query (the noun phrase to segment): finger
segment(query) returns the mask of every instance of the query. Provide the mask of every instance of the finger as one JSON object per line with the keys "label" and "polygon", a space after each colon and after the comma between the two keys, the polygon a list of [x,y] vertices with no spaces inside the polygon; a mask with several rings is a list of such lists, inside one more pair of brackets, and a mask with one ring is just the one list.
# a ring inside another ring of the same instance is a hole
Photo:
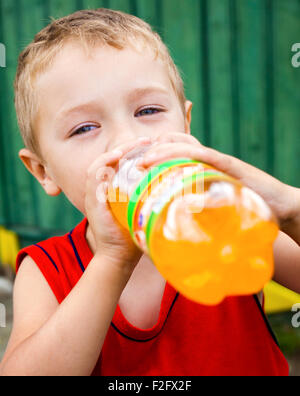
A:
{"label": "finger", "polygon": [[[151,140],[150,138],[141,138],[136,141],[128,143],[121,145],[116,149],[114,151],[102,154],[91,166],[88,171],[87,185],[86,187],[87,195],[91,197],[89,200],[91,205],[95,205],[99,203],[105,204],[107,200],[107,185],[111,184],[116,172],[112,166],[119,162],[126,153],[139,145],[149,144]],[[100,184],[95,182],[100,180]],[[103,206],[107,208],[107,204]]]}
{"label": "finger", "polygon": [[97,187],[96,192],[96,198],[98,202],[99,203],[104,205],[108,208],[107,204],[108,194],[108,182],[103,182]]}
{"label": "finger", "polygon": [[141,137],[137,139],[136,140],[125,143],[116,147],[116,149],[122,151],[124,155],[136,147],[141,146],[147,145],[151,143],[152,141],[150,137]]}
{"label": "finger", "polygon": [[157,141],[162,143],[165,142],[184,142],[192,144],[199,146],[202,146],[202,144],[193,136],[189,134],[185,133],[166,133],[168,134],[161,135],[157,140]]}
{"label": "finger", "polygon": [[204,162],[231,176],[241,179],[245,173],[245,169],[248,176],[250,171],[256,169],[252,166],[244,162],[239,159],[229,155],[225,154],[213,149],[209,148],[203,146],[199,151],[199,158]]}
{"label": "finger", "polygon": [[[109,210],[108,198],[108,194],[109,180],[103,180],[99,183],[93,182],[88,179],[87,184],[85,202],[85,206],[87,213],[93,213],[96,207],[98,212],[98,213],[102,212],[102,221],[104,221],[104,216],[111,216],[107,213]],[[103,169],[96,173],[99,179],[103,177],[103,176],[107,174],[107,170]]]}
{"label": "finger", "polygon": [[239,159],[210,148],[204,147],[198,150],[198,155],[199,160],[238,180],[242,183],[255,190],[261,190],[266,182],[274,182],[274,178],[263,171]]}
{"label": "finger", "polygon": [[200,156],[199,155],[199,148],[192,146],[194,145],[184,143],[180,144],[171,143],[165,144],[155,147],[147,152],[144,156],[136,165],[143,167],[148,167],[160,162],[172,159],[181,157],[190,159],[199,160]]}
{"label": "finger", "polygon": [[201,145],[199,146],[194,146],[189,143],[175,144],[177,143],[167,143],[155,147],[145,154],[142,160],[138,162],[138,166],[150,166],[165,160],[182,157],[183,158],[188,158],[202,162],[212,166],[225,173],[232,175],[241,177],[242,170],[246,166],[251,167],[247,164],[238,159]]}
{"label": "finger", "polygon": [[88,173],[93,175],[100,168],[104,166],[112,166],[119,162],[122,157],[137,146],[141,145],[141,146],[149,144],[152,138],[144,137],[133,141],[120,145],[113,150],[103,154],[93,162],[88,171]]}
{"label": "finger", "polygon": [[96,173],[95,177],[97,181],[111,181],[115,175],[116,173],[115,169],[114,169],[111,167],[100,167],[96,172]]}
{"label": "finger", "polygon": [[94,178],[97,171],[99,169],[105,166],[109,166],[114,164],[118,162],[123,155],[123,152],[120,150],[114,150],[114,151],[106,153],[103,154],[92,163],[87,172],[88,176],[89,177]]}
{"label": "finger", "polygon": [[100,183],[96,190],[96,196],[99,202],[99,197],[101,197],[101,202],[103,203],[107,201],[108,188],[112,183],[113,179],[115,176],[116,172],[113,168],[109,167],[102,167],[97,170],[96,175],[96,180],[101,182]]}

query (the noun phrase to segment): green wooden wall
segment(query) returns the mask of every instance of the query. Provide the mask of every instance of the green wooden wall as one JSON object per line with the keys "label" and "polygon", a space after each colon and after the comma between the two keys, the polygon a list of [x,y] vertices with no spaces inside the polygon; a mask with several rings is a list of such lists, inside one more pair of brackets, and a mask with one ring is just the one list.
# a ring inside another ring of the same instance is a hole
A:
{"label": "green wooden wall", "polygon": [[18,54],[49,21],[49,17],[60,17],[79,9],[88,8],[107,7],[135,14],[150,22],[163,37],[183,75],[186,87],[187,97],[194,102],[193,133],[205,144],[227,153],[232,154],[274,175],[283,181],[300,187],[300,133],[299,126],[300,84],[300,68],[291,67],[292,45],[300,41],[300,0],[0,0],[0,42],[6,46],[6,68],[0,68],[0,224],[17,231],[24,245],[51,235],[68,231],[81,220],[82,216],[63,197],[53,198],[48,197],[22,164],[17,155],[22,143],[18,131],[13,104],[13,82]]}

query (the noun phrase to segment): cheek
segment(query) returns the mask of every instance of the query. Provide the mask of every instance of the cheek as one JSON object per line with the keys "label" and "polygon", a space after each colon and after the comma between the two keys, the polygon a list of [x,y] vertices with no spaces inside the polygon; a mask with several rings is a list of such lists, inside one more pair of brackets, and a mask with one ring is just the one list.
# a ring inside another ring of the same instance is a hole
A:
{"label": "cheek", "polygon": [[170,114],[169,121],[171,123],[171,127],[173,128],[173,131],[170,132],[184,132],[185,130],[185,113],[183,113],[183,111],[182,107],[179,102],[176,101],[176,103],[174,103],[173,110]]}
{"label": "cheek", "polygon": [[173,133],[185,133],[186,128],[185,127],[185,120],[184,116],[178,105],[178,109],[177,107],[165,117],[163,121],[156,124],[151,125],[150,128],[149,136],[156,139],[162,136],[163,135]]}
{"label": "cheek", "polygon": [[74,161],[66,162],[62,162],[54,168],[56,182],[61,189],[64,194],[67,198],[81,213],[84,209],[85,193],[86,185],[86,181],[88,165],[80,161]]}
{"label": "cheek", "polygon": [[162,132],[165,133],[185,133],[185,120],[183,114],[180,112],[176,112],[172,118],[168,120],[170,121],[169,122],[165,124],[165,130]]}

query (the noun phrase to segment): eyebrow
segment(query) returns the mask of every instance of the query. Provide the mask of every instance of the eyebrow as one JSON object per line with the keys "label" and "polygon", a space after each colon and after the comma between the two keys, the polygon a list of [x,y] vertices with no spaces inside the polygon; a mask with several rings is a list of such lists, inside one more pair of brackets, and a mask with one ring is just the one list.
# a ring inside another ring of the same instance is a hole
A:
{"label": "eyebrow", "polygon": [[129,101],[137,100],[138,99],[149,94],[156,93],[167,95],[170,93],[164,88],[159,86],[154,86],[152,87],[138,88],[132,91],[128,96]]}
{"label": "eyebrow", "polygon": [[[150,86],[152,87],[137,88],[135,89],[127,95],[127,99],[131,102],[139,99],[143,97],[144,96],[157,93],[167,96],[169,92],[164,88],[160,86]],[[58,115],[56,119],[56,120],[60,120],[72,114],[97,105],[99,106],[98,102],[95,100],[90,101],[92,102],[85,102],[70,108],[61,111]]]}

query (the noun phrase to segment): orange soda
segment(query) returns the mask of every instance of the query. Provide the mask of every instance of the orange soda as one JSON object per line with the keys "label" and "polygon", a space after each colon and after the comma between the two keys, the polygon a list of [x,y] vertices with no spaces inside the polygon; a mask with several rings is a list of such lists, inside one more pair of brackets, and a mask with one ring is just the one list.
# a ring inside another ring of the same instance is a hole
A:
{"label": "orange soda", "polygon": [[143,172],[134,165],[143,153],[135,149],[120,165],[108,192],[108,199],[113,213],[121,225],[129,230],[136,245],[149,256],[163,277],[186,298],[205,305],[216,305],[222,302],[226,297],[256,294],[271,280],[274,272],[273,244],[278,235],[279,227],[270,209],[260,196],[234,179],[205,164],[185,158],[167,161]]}

